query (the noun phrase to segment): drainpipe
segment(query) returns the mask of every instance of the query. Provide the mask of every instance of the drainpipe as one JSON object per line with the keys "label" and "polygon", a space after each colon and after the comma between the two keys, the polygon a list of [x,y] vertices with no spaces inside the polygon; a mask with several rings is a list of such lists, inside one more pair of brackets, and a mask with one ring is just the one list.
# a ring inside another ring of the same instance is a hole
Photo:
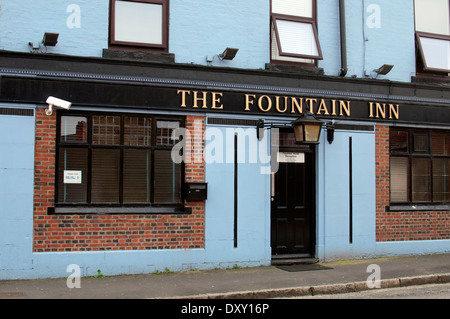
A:
{"label": "drainpipe", "polygon": [[347,50],[346,31],[346,27],[345,6],[345,0],[339,0],[340,22],[340,29],[341,51],[341,69],[340,76],[344,77],[347,73],[348,69],[347,62]]}

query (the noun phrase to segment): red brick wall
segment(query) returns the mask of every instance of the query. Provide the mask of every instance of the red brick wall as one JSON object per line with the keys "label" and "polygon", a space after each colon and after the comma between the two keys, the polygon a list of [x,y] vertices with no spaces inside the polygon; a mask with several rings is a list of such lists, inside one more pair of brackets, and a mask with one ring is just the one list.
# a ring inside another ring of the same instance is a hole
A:
{"label": "red brick wall", "polygon": [[[134,250],[167,249],[191,249],[204,247],[204,202],[198,202],[186,203],[186,207],[192,208],[192,214],[170,215],[156,214],[146,215],[142,214],[88,215],[48,215],[47,209],[54,206],[55,186],[56,125],[56,115],[49,116],[45,115],[44,109],[37,109],[36,114],[35,178],[34,209],[34,243],[33,250],[37,252],[66,251]],[[205,176],[203,159],[198,156],[198,163],[186,163],[186,181],[204,181]],[[194,137],[194,145],[204,147],[203,134],[206,120],[202,117],[190,117],[186,118],[186,127],[192,127],[194,121],[200,124],[200,128]],[[201,153],[204,148],[192,150]]]}
{"label": "red brick wall", "polygon": [[429,240],[450,239],[450,211],[417,211],[391,212],[385,207],[389,206],[389,187],[390,183],[389,174],[389,126],[376,126],[376,183],[377,187],[376,192],[376,238],[377,242],[392,241]]}

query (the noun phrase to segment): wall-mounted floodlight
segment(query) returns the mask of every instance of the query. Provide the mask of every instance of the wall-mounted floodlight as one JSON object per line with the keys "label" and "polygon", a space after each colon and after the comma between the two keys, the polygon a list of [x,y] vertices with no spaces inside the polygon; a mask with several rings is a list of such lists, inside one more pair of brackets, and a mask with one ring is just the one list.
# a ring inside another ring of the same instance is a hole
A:
{"label": "wall-mounted floodlight", "polygon": [[239,50],[238,48],[226,48],[224,52],[218,56],[222,60],[233,60]]}
{"label": "wall-mounted floodlight", "polygon": [[376,69],[373,71],[379,75],[385,75],[389,73],[392,69],[394,66],[395,65],[384,64],[384,65],[379,68],[380,69]]}
{"label": "wall-mounted floodlight", "polygon": [[72,104],[72,103],[52,96],[49,96],[46,101],[46,102],[49,106],[49,107],[45,112],[48,116],[52,115],[53,111],[53,106],[59,107],[64,109],[69,110]]}
{"label": "wall-mounted floodlight", "polygon": [[43,45],[46,46],[56,46],[56,45],[58,41],[59,34],[57,33],[53,33],[45,32],[44,37],[42,41]]}

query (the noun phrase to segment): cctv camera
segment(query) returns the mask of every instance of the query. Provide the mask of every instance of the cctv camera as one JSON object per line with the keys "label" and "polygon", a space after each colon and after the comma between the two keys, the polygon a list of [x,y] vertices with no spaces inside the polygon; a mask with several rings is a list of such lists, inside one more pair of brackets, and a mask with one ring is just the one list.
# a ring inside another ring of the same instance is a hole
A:
{"label": "cctv camera", "polygon": [[47,115],[51,115],[53,113],[52,108],[53,106],[60,107],[64,109],[69,110],[72,104],[72,103],[55,97],[49,96],[46,102],[49,106],[49,109],[45,111]]}
{"label": "cctv camera", "polygon": [[49,96],[46,102],[46,103],[50,105],[59,107],[63,108],[67,110],[70,109],[72,103],[55,97]]}

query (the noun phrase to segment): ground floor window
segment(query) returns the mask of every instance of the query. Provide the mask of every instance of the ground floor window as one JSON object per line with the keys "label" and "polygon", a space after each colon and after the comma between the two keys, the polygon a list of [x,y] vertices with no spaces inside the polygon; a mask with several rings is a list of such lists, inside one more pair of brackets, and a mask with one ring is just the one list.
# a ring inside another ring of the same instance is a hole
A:
{"label": "ground floor window", "polygon": [[390,200],[392,204],[450,204],[450,132],[446,131],[392,128],[390,132]]}
{"label": "ground floor window", "polygon": [[92,205],[114,205],[118,206],[133,205],[177,205],[182,203],[181,191],[182,187],[183,164],[177,164],[172,161],[171,156],[172,147],[177,141],[172,138],[172,131],[184,125],[182,118],[165,118],[143,115],[125,115],[91,113],[81,114],[75,114],[71,113],[58,116],[57,165],[57,189],[56,200],[57,204]]}

